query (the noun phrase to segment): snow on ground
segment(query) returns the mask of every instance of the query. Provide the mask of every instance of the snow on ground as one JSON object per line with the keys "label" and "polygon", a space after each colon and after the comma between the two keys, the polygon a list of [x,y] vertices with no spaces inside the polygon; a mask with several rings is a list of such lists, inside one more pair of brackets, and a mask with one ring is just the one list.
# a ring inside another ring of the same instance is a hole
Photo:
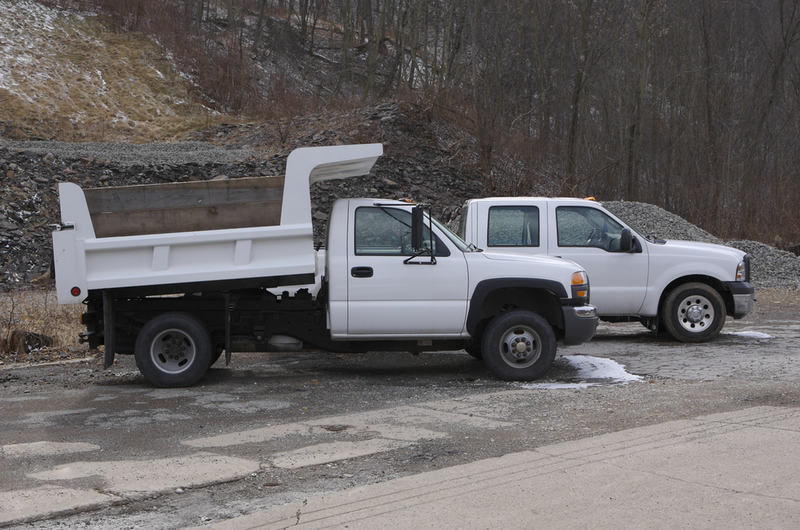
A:
{"label": "snow on ground", "polygon": [[758,340],[768,340],[772,338],[772,336],[764,333],[751,331],[747,331],[745,332],[736,332],[726,333],[724,334],[737,336],[745,338],[750,338]]}
{"label": "snow on ground", "polygon": [[611,383],[626,383],[643,380],[643,377],[627,373],[624,366],[610,359],[579,355],[563,356],[559,359],[566,361],[576,374],[571,378],[579,382],[569,383],[560,382],[552,383],[534,383],[521,386],[526,389],[569,389],[584,388]]}

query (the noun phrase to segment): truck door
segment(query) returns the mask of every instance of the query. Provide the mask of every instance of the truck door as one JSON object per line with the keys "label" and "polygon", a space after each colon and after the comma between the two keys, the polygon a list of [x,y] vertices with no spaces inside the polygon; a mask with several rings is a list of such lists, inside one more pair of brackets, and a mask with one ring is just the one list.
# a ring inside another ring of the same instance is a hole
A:
{"label": "truck door", "polygon": [[584,267],[589,276],[592,303],[601,315],[629,315],[638,313],[645,298],[648,279],[648,258],[646,245],[640,243],[641,252],[621,252],[620,247],[620,236],[624,226],[602,210],[589,206],[551,205],[549,229],[549,254],[572,260]]}
{"label": "truck door", "polygon": [[449,240],[432,235],[426,226],[424,238],[435,248],[435,265],[429,255],[407,260],[414,254],[411,245],[411,213],[406,209],[383,206],[357,206],[350,212],[351,228],[348,253],[348,335],[365,337],[458,337],[462,335],[466,321],[468,281],[466,261],[462,252],[455,248],[448,247]]}

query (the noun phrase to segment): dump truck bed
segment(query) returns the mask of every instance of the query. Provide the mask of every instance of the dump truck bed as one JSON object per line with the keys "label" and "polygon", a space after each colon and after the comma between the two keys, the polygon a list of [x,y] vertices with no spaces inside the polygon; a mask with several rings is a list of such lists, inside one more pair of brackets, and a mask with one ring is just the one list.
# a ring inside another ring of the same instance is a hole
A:
{"label": "dump truck bed", "polygon": [[380,144],[297,149],[288,158],[286,176],[89,189],[85,190],[72,183],[60,183],[59,188],[62,224],[53,234],[53,242],[57,292],[60,304],[82,302],[92,290],[115,289],[134,289],[139,295],[193,291],[212,286],[216,288],[250,286],[270,287],[313,283],[317,267],[311,220],[310,184],[318,181],[366,174],[383,151]]}

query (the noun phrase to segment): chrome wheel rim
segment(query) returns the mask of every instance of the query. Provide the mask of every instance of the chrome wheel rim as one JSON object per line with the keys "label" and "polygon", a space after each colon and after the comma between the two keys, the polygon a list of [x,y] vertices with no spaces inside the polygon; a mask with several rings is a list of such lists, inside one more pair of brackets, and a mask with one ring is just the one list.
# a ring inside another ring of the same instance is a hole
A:
{"label": "chrome wheel rim", "polygon": [[715,310],[713,305],[709,299],[704,296],[698,295],[692,295],[684,298],[677,307],[676,315],[679,323],[685,331],[692,333],[699,333],[711,328],[715,318]]}
{"label": "chrome wheel rim", "polygon": [[151,343],[150,354],[153,364],[160,370],[166,373],[175,374],[181,373],[191,367],[194,361],[196,354],[196,349],[194,343],[188,335],[182,331],[177,329],[169,329],[163,331],[156,336]]}
{"label": "chrome wheel rim", "polygon": [[501,338],[499,345],[501,357],[506,364],[515,368],[520,369],[526,368],[536,363],[541,356],[542,348],[540,337],[533,329],[527,326],[516,326],[506,331]]}

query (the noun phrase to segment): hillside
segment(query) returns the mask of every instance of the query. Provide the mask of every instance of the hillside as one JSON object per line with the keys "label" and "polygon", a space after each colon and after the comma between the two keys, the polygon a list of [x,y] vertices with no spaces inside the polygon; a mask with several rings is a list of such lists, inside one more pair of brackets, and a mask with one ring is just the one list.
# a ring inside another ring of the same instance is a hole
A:
{"label": "hillside", "polygon": [[135,33],[111,33],[91,14],[66,13],[31,0],[1,0],[0,6],[0,139],[40,139],[68,141],[119,141],[142,142],[173,139],[181,133],[221,122],[223,116],[193,101],[192,87],[150,39]]}

